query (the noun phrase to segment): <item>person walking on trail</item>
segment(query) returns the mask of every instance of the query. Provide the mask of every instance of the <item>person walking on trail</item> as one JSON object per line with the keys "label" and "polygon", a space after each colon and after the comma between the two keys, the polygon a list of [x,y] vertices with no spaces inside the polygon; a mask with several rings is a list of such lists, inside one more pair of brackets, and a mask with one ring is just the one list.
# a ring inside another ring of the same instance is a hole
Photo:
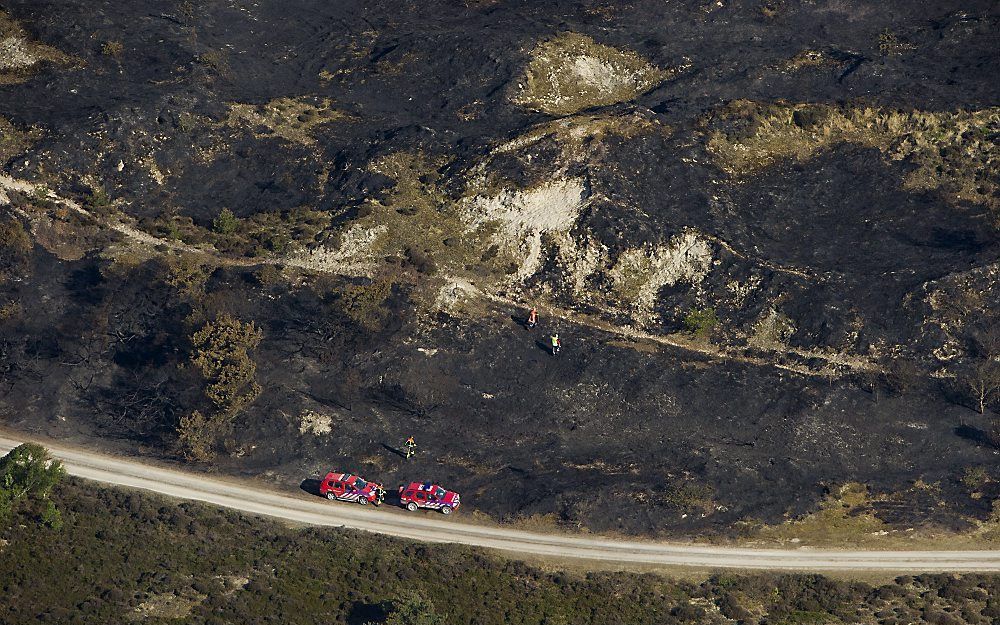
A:
{"label": "person walking on trail", "polygon": [[415,452],[416,444],[412,435],[405,441],[404,446],[406,449],[406,460],[412,457]]}
{"label": "person walking on trail", "polygon": [[537,308],[533,306],[530,310],[527,319],[526,325],[528,329],[534,328],[537,324],[538,315],[537,312]]}
{"label": "person walking on trail", "polygon": [[556,355],[559,353],[561,346],[561,342],[558,333],[554,333],[556,334],[551,335],[551,351],[552,355]]}

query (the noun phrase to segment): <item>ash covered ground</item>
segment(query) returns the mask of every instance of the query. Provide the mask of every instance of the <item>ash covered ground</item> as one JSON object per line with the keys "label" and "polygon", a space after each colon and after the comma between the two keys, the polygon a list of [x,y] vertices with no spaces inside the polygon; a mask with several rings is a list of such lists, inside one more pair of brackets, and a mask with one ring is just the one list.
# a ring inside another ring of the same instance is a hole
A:
{"label": "ash covered ground", "polygon": [[[266,476],[289,486],[329,468],[351,470],[389,485],[427,476],[460,491],[467,506],[495,518],[638,534],[759,536],[769,526],[843,509],[837,525],[867,532],[978,531],[1000,520],[992,505],[998,494],[1000,311],[998,213],[1000,14],[992,2],[699,2],[186,2],[1,1],[0,34],[0,425],[185,462],[211,470]],[[407,462],[396,451],[412,433],[420,452]],[[541,311],[538,328],[522,323],[531,304]],[[563,339],[562,354],[547,353],[553,331]]]}

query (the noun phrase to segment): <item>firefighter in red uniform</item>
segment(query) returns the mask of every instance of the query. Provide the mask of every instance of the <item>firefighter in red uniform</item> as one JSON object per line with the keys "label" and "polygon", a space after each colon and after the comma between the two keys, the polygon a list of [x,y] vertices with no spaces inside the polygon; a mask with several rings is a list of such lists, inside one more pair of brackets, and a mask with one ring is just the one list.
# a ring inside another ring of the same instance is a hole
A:
{"label": "firefighter in red uniform", "polygon": [[538,315],[536,307],[532,306],[528,315],[526,325],[528,329],[536,327]]}

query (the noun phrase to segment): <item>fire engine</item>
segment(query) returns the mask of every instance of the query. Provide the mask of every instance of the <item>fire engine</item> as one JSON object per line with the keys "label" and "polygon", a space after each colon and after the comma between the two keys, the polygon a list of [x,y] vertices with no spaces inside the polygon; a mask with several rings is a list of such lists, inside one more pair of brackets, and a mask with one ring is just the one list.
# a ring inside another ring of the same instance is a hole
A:
{"label": "fire engine", "polygon": [[424,508],[440,510],[444,514],[449,514],[460,506],[460,497],[458,493],[447,490],[440,486],[429,482],[413,482],[406,486],[399,486],[400,503],[409,511],[415,511],[419,508]]}
{"label": "fire engine", "polygon": [[320,494],[331,500],[354,501],[362,505],[373,504],[377,506],[383,502],[385,495],[385,491],[382,485],[367,481],[358,476],[350,474],[329,472],[322,481],[319,488]]}

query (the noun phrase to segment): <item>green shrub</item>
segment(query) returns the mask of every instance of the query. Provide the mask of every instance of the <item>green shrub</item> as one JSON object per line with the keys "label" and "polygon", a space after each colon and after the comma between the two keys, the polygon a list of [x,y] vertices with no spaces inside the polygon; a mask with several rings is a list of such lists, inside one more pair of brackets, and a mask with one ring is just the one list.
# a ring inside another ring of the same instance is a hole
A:
{"label": "green shrub", "polygon": [[208,322],[192,336],[193,353],[190,361],[199,369],[207,383],[206,395],[218,410],[228,415],[235,415],[242,407],[256,399],[261,390],[255,379],[256,365],[248,353],[258,346],[262,338],[262,333],[252,322],[246,324],[227,314],[222,314],[213,321]]}
{"label": "green shrub", "polygon": [[236,232],[240,225],[240,221],[229,208],[223,208],[213,222],[213,229],[217,234],[228,235]]}
{"label": "green shrub", "polygon": [[[50,458],[47,450],[41,446],[33,443],[25,443],[16,447],[0,460],[0,522],[5,522],[16,509],[21,502],[33,499],[47,501],[52,490],[65,475],[65,470],[60,462]],[[42,516],[45,521],[58,517],[58,512],[48,506]]]}
{"label": "green shrub", "polygon": [[715,311],[712,307],[703,309],[690,311],[683,320],[684,330],[688,333],[700,339],[704,339],[709,337],[718,323],[718,319]]}
{"label": "green shrub", "polygon": [[11,219],[0,220],[0,263],[8,263],[13,264],[22,261],[32,249],[33,245],[31,238],[19,220]]}
{"label": "green shrub", "polygon": [[[392,601],[390,614],[387,619],[383,621],[384,625],[445,625],[446,621],[443,617],[436,613],[434,603],[418,592],[414,591],[409,591]],[[367,625],[379,625],[374,622]]]}
{"label": "green shrub", "polygon": [[214,438],[212,423],[199,411],[195,411],[190,415],[181,416],[177,431],[179,450],[183,456],[189,460],[201,462],[206,461],[212,458],[212,445]]}
{"label": "green shrub", "polygon": [[106,214],[112,207],[112,203],[111,199],[103,187],[99,186],[95,186],[91,190],[85,201],[86,208],[93,213],[102,214]]}
{"label": "green shrub", "polygon": [[368,284],[354,285],[349,285],[342,290],[338,302],[341,309],[346,315],[361,326],[370,330],[376,331],[383,327],[388,315],[385,306],[386,300],[391,296],[393,284],[390,279],[377,279]]}

